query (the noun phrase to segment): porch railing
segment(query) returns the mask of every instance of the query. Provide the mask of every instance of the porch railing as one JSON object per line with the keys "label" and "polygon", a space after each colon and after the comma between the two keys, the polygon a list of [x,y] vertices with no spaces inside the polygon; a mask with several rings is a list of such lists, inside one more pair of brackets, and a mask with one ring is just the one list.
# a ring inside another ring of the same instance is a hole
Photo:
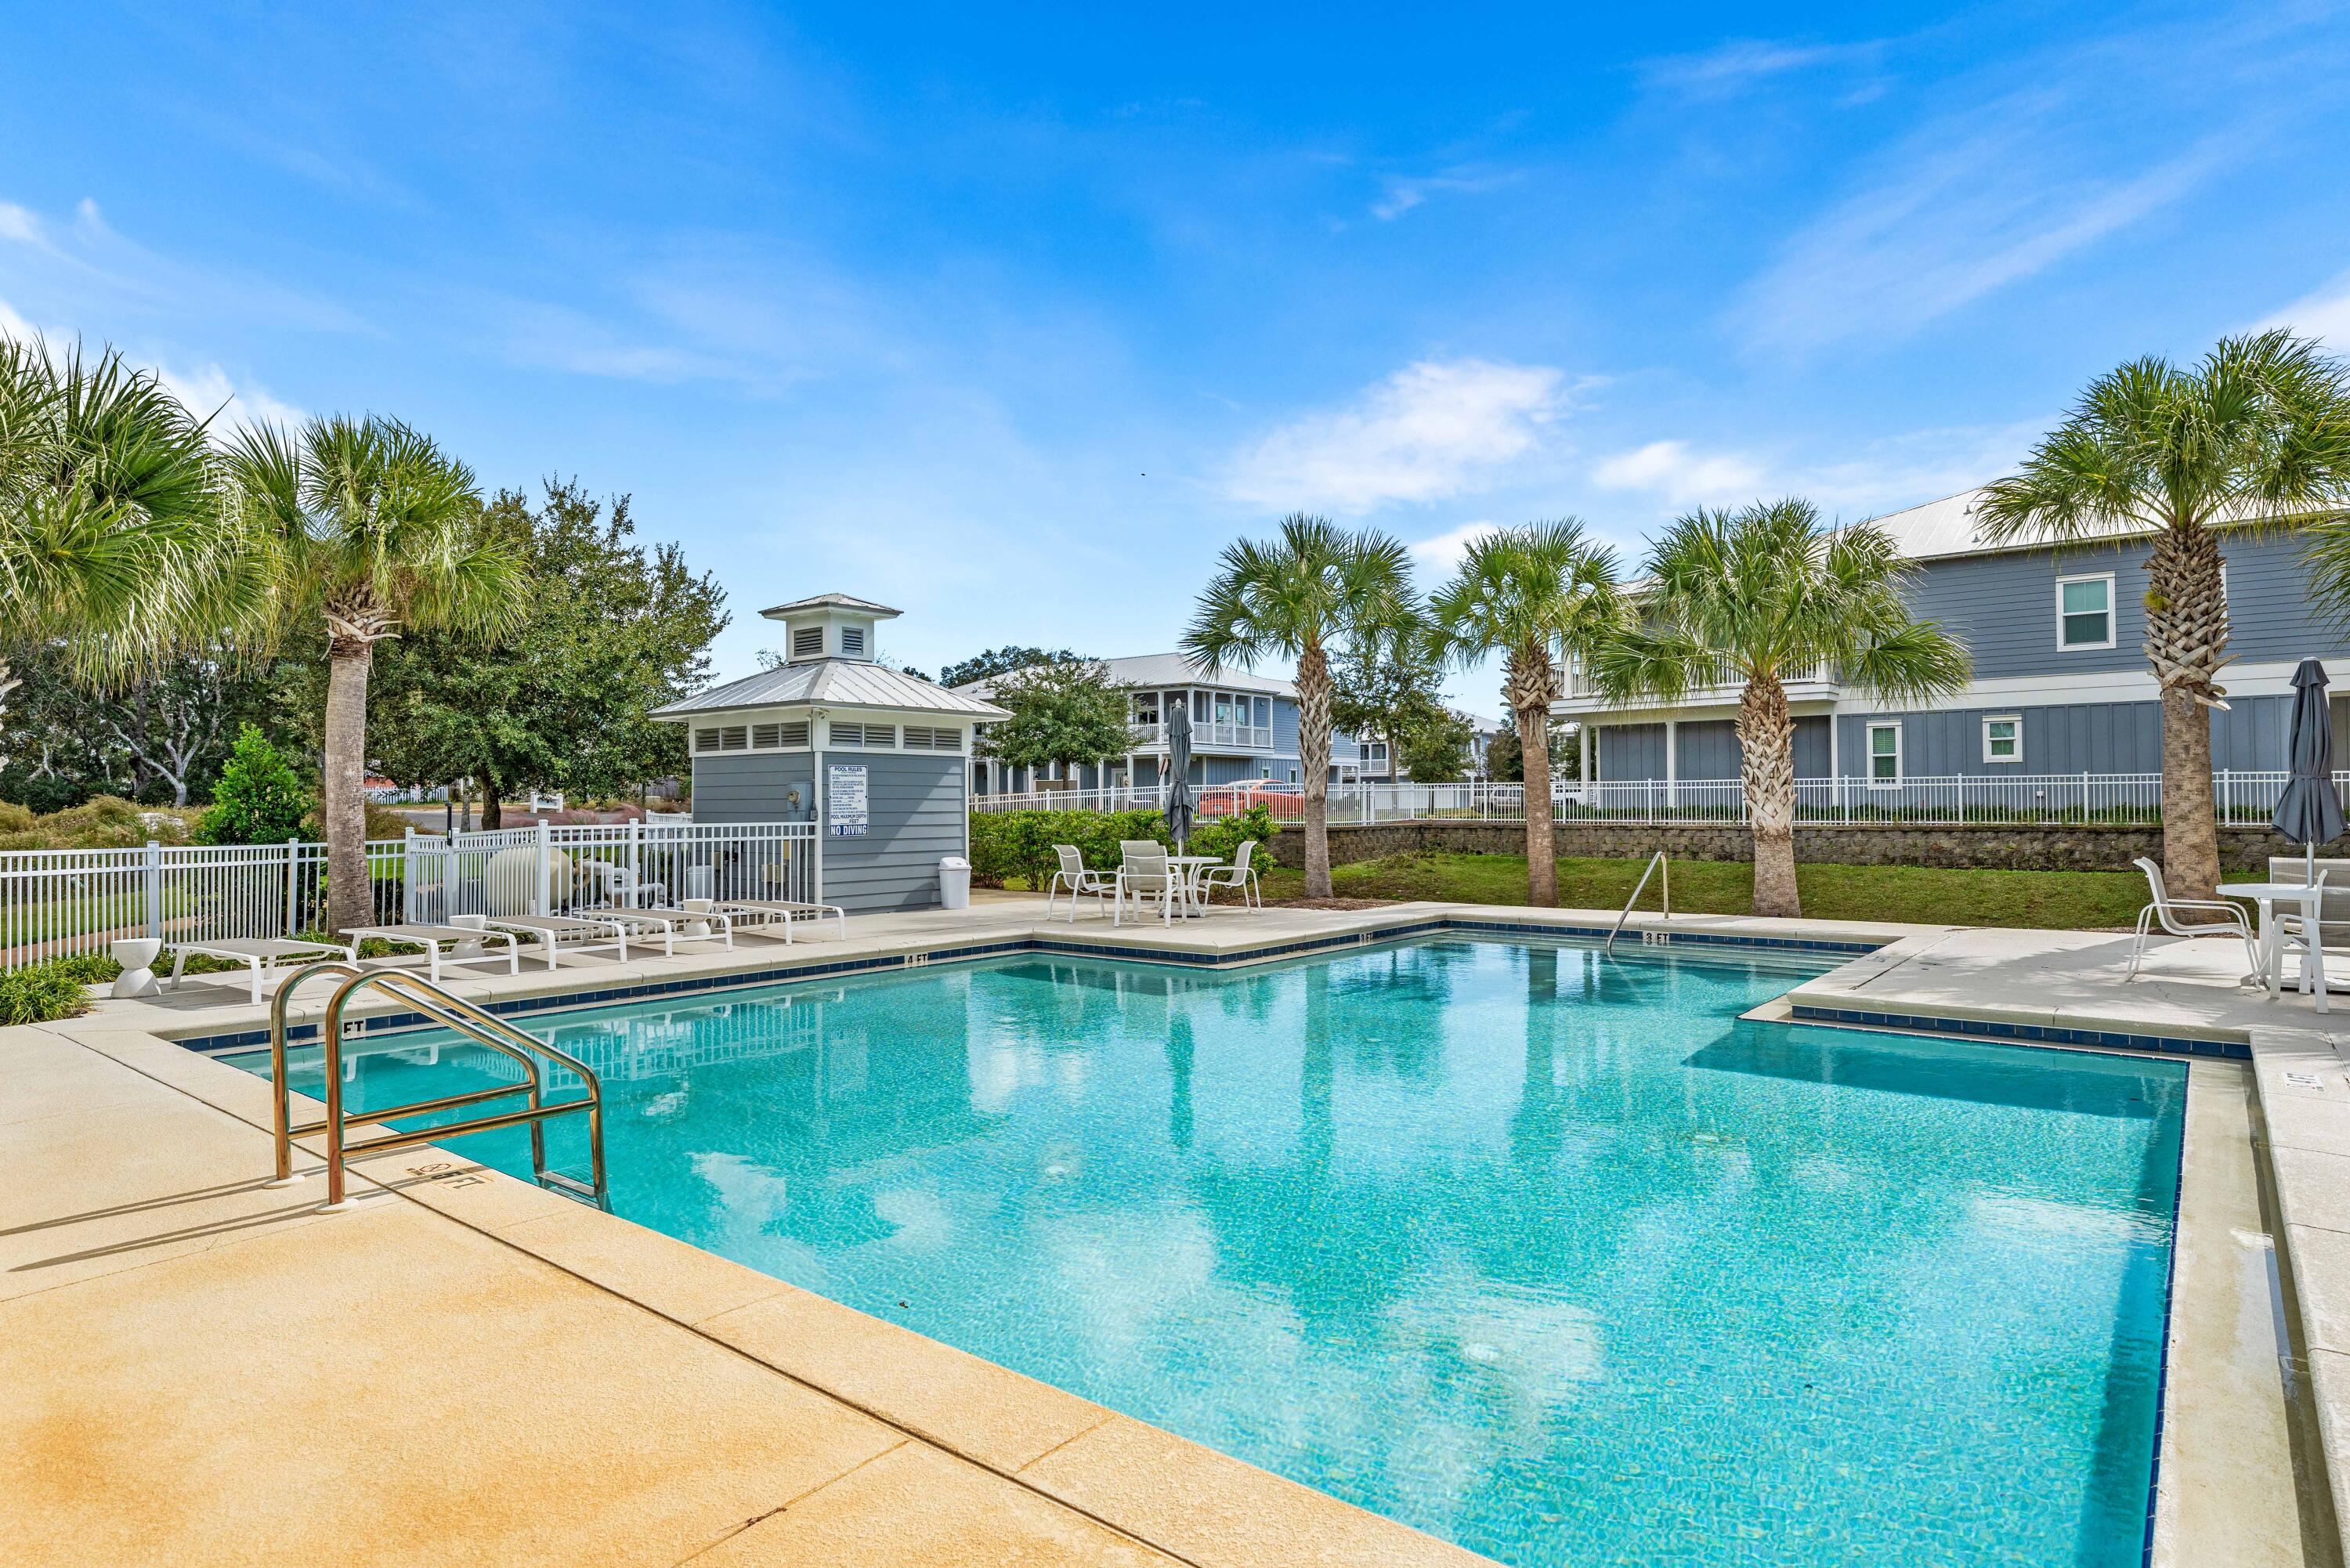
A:
{"label": "porch railing", "polygon": [[[813,825],[807,823],[652,824],[629,823],[409,836],[366,845],[371,922],[442,922],[455,914],[543,914],[598,903],[665,903],[695,897],[810,899],[816,897]],[[298,936],[325,930],[328,884],[326,846],[296,839],[280,845],[0,851],[0,971],[79,954],[103,954],[116,939],[153,936],[165,942]]]}

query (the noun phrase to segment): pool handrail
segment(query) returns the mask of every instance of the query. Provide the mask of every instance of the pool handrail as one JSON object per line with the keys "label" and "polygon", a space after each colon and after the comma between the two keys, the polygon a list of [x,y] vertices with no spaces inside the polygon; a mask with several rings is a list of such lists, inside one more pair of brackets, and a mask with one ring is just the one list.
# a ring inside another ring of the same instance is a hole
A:
{"label": "pool handrail", "polygon": [[1603,951],[1611,951],[1614,941],[1622,929],[1652,874],[1662,872],[1660,886],[1662,899],[1661,918],[1669,921],[1670,917],[1669,858],[1665,850],[1659,848],[1651,856],[1604,944]]}
{"label": "pool handrail", "polygon": [[[276,1186],[293,1185],[292,1139],[323,1131],[327,1142],[328,1212],[347,1210],[345,1169],[347,1156],[433,1142],[447,1137],[526,1124],[530,1130],[534,1179],[541,1186],[609,1210],[603,1136],[601,1080],[585,1062],[417,975],[397,969],[363,970],[338,959],[308,964],[289,976],[272,1001],[270,1037]],[[349,997],[370,987],[396,994],[427,1018],[519,1064],[525,1081],[470,1091],[346,1116],[342,1105],[342,1019]],[[288,1009],[293,993],[308,980],[320,974],[344,977],[328,999],[319,1027],[324,1059],[326,1116],[317,1122],[293,1125],[286,1070]],[[546,1166],[544,1130],[546,1119],[582,1112],[588,1116],[591,1181],[585,1183]],[[526,1092],[527,1107],[347,1142],[348,1127],[466,1106]],[[576,1073],[587,1092],[583,1097],[549,1104],[545,1099],[541,1055]]]}

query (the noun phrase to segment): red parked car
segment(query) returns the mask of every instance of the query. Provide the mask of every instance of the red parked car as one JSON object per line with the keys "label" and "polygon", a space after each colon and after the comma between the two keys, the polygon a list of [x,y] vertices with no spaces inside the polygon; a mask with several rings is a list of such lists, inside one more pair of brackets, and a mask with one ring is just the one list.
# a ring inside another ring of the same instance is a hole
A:
{"label": "red parked car", "polygon": [[1304,792],[1300,784],[1268,779],[1256,779],[1207,787],[1198,797],[1197,815],[1203,818],[1240,815],[1263,805],[1275,820],[1298,821],[1304,816]]}

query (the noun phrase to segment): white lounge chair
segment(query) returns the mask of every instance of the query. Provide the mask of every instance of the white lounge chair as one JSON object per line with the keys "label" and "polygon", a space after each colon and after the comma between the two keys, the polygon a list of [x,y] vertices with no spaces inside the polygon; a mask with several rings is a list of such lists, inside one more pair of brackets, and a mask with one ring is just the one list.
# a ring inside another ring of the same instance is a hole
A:
{"label": "white lounge chair", "polygon": [[628,924],[620,919],[553,916],[459,915],[452,917],[452,924],[469,927],[477,922],[489,929],[537,939],[547,969],[556,969],[559,952],[579,953],[615,950],[620,961],[626,961]]}
{"label": "white lounge chair", "polygon": [[278,961],[304,963],[338,956],[356,966],[356,943],[317,942],[288,939],[224,939],[211,941],[176,941],[171,944],[175,951],[170,986],[174,991],[181,989],[185,963],[190,956],[200,955],[235,961],[245,965],[250,972],[252,1002],[261,1002],[264,970]]}
{"label": "white lounge chair", "polygon": [[[639,933],[658,930],[664,942],[664,956],[674,957],[674,945],[682,934],[688,940],[709,940],[713,934],[730,950],[733,947],[733,920],[721,909],[696,911],[671,908],[585,907],[571,911],[577,918],[620,920]],[[716,927],[716,931],[695,935],[685,933],[681,929],[694,923]]]}
{"label": "white lounge chair", "polygon": [[[353,928],[348,933],[355,944],[369,939],[421,948],[428,958],[428,979],[436,983],[441,980],[444,943],[454,943],[454,950],[446,956],[449,963],[505,962],[511,974],[520,972],[516,940],[513,932],[433,922],[416,922]],[[390,964],[396,959],[374,959],[359,961]],[[484,944],[503,944],[503,951],[484,950]]]}
{"label": "white lounge chair", "polygon": [[1117,893],[1117,884],[1115,875],[1089,869],[1084,866],[1081,851],[1073,845],[1055,845],[1059,867],[1048,881],[1046,919],[1051,919],[1055,898],[1065,889],[1070,897],[1068,921],[1074,923],[1077,896],[1084,894],[1097,897],[1097,912],[1101,900]]}
{"label": "white lounge chair", "polygon": [[[2147,875],[2153,900],[2141,912],[2136,925],[2136,938],[2125,981],[2137,977],[2145,950],[2155,924],[2167,933],[2179,938],[2230,937],[2242,940],[2251,970],[2258,974],[2263,970],[2253,931],[2241,906],[2227,901],[2175,899],[2168,895],[2160,867],[2148,857],[2139,857],[2133,862]],[[2181,912],[2221,919],[2179,919]]]}
{"label": "white lounge chair", "polygon": [[1115,877],[1113,924],[1121,924],[1125,902],[1129,896],[1135,899],[1138,916],[1153,898],[1159,906],[1163,925],[1171,925],[1173,906],[1187,897],[1181,880],[1171,872],[1166,846],[1156,841],[1121,841],[1122,864]]}
{"label": "white lounge chair", "polygon": [[1250,840],[1241,843],[1231,865],[1203,867],[1198,879],[1197,890],[1203,905],[1217,888],[1231,888],[1241,891],[1244,907],[1263,908],[1261,882],[1252,862],[1257,841]]}
{"label": "white lounge chair", "polygon": [[786,946],[793,940],[793,924],[804,920],[819,922],[829,916],[837,921],[839,940],[847,938],[845,909],[834,905],[788,900],[742,899],[712,901],[712,911],[725,914],[733,919],[736,928],[747,933],[771,934],[769,928],[779,924]]}

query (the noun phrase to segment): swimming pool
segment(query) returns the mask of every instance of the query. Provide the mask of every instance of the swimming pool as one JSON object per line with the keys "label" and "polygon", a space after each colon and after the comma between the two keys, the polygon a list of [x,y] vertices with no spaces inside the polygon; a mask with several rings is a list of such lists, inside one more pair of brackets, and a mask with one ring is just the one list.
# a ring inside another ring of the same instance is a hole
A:
{"label": "swimming pool", "polygon": [[[1835,961],[1440,939],[1226,973],[1029,955],[683,1001],[595,1007],[527,1021],[605,1075],[613,1207],[634,1220],[1512,1563],[2137,1563],[2144,1542],[2187,1074],[2183,1064],[1740,1021],[1736,1016]],[[366,1107],[486,1082],[493,1059],[421,1033],[359,1059],[355,1104]],[[526,1173],[518,1133],[457,1140],[475,1157]],[[578,1158],[579,1131],[558,1122],[549,1137]]]}

